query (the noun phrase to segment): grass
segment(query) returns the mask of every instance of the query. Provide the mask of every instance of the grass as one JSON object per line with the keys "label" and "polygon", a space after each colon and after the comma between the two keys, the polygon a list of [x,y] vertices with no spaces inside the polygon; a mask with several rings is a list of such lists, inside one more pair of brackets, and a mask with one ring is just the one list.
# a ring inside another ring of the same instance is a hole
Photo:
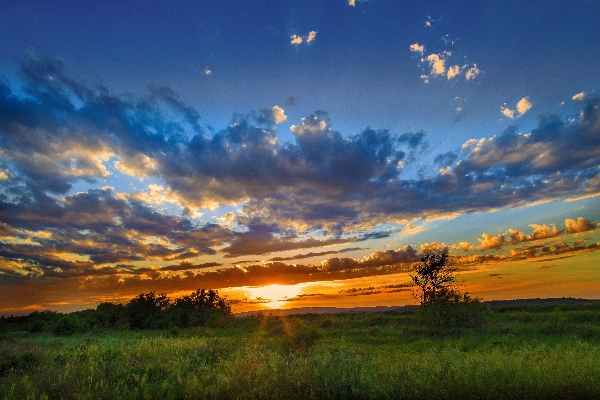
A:
{"label": "grass", "polygon": [[486,326],[449,335],[429,331],[419,324],[418,315],[411,313],[389,312],[279,317],[265,315],[237,318],[220,327],[164,330],[160,331],[101,331],[62,337],[46,333],[30,333],[9,330],[0,337],[0,399],[177,399],[181,398],[218,399],[360,399],[379,398],[568,399],[599,398],[600,391],[600,309],[581,307],[567,310],[495,310],[489,311]]}

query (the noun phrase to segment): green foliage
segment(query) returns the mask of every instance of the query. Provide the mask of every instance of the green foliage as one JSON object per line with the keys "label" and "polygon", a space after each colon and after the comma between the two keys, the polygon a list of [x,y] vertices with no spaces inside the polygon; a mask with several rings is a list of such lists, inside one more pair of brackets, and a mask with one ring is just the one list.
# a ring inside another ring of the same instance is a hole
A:
{"label": "green foliage", "polygon": [[423,324],[428,328],[430,332],[437,334],[455,334],[466,328],[480,328],[484,325],[488,307],[477,298],[472,298],[467,294],[454,294],[423,308],[420,312]]}
{"label": "green foliage", "polygon": [[63,315],[57,320],[51,328],[52,333],[59,336],[70,336],[77,332],[86,331],[85,327],[76,317],[69,315]]}
{"label": "green foliage", "polygon": [[305,351],[314,346],[323,336],[322,330],[312,324],[310,324],[299,318],[290,318],[284,323],[285,335],[285,344],[286,348],[296,351]]}
{"label": "green foliage", "polygon": [[[600,390],[600,343],[593,332],[588,341],[580,336],[587,328],[600,329],[599,324],[582,319],[579,313],[587,313],[591,321],[597,321],[600,310],[536,311],[521,310],[499,313],[492,308],[486,330],[466,330],[462,336],[431,337],[418,323],[420,314],[412,312],[386,312],[291,316],[254,316],[234,319],[224,328],[209,327],[179,328],[177,336],[168,331],[116,330],[59,337],[46,333],[9,332],[6,338],[0,341],[0,398],[69,398],[112,399],[148,398],[178,399],[183,398],[305,399],[310,398],[474,398],[538,398],[551,399],[574,398],[596,398]],[[561,333],[545,332],[544,323],[557,319],[563,326]],[[299,344],[297,351],[290,346],[293,339]],[[290,347],[282,347],[282,342],[288,341]]]}

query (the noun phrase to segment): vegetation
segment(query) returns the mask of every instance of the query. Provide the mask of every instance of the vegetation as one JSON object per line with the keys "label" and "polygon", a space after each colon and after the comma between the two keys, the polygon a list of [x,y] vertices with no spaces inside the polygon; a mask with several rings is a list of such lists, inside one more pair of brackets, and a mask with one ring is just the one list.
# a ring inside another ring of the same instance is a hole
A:
{"label": "vegetation", "polygon": [[125,305],[106,302],[99,304],[95,310],[85,310],[65,315],[50,311],[34,312],[27,316],[13,317],[7,318],[4,323],[17,325],[22,329],[33,333],[42,332],[50,332],[56,335],[65,336],[108,328],[133,329],[152,329],[185,328],[217,323],[232,316],[230,303],[225,299],[221,297],[216,290],[199,289],[189,295],[174,299],[170,299],[164,294],[157,295],[153,292],[138,295]]}
{"label": "vegetation", "polygon": [[451,335],[439,336],[421,324],[419,310],[334,314],[313,314],[284,317],[261,315],[223,319],[195,327],[157,330],[105,328],[60,337],[48,331],[34,332],[21,330],[29,321],[4,318],[0,322],[0,380],[0,398],[17,399],[80,398],[103,399],[158,398],[169,399],[190,398],[211,399],[244,398],[266,399],[277,398],[357,398],[481,398],[550,398],[596,398],[600,390],[600,301],[577,304],[523,305],[501,304],[487,309],[486,324],[477,329],[461,328]]}
{"label": "vegetation", "polygon": [[413,268],[410,275],[413,282],[412,291],[413,296],[422,306],[421,312],[422,323],[435,333],[442,334],[454,333],[458,329],[469,327],[474,328],[483,326],[485,314],[485,305],[477,298],[472,298],[468,292],[462,292],[462,285],[457,282],[455,273],[456,268],[451,265],[449,256],[447,252],[437,254],[426,254]]}

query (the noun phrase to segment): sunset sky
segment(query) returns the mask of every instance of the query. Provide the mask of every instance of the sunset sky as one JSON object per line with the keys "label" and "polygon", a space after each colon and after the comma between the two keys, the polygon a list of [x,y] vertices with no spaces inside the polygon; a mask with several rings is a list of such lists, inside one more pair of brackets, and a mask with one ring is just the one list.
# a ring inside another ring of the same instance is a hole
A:
{"label": "sunset sky", "polygon": [[415,304],[408,287],[410,266],[426,253],[448,250],[468,291],[484,300],[541,297],[600,297],[600,2],[592,0],[523,2],[344,0],[312,1],[83,1],[3,1],[0,13],[0,315],[20,314],[47,309],[65,312],[95,307],[100,301],[126,302],[138,294],[154,291],[176,297],[199,288],[217,289],[231,301],[234,312],[276,308],[386,306]]}

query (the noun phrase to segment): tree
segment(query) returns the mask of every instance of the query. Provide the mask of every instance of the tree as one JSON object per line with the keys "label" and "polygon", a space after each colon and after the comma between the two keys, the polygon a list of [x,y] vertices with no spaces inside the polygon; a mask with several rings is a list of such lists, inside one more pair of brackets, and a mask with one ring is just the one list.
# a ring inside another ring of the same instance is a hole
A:
{"label": "tree", "polygon": [[155,295],[154,291],[146,294],[140,294],[129,302],[126,307],[131,329],[132,328],[138,329],[159,328],[165,328],[162,313],[167,310],[170,304],[170,301],[165,294]]}
{"label": "tree", "polygon": [[444,252],[437,254],[426,254],[422,257],[420,262],[415,265],[409,275],[413,281],[412,294],[419,302],[423,306],[428,306],[460,293],[460,285],[456,281],[456,276],[454,275],[456,268],[450,265],[448,253]]}
{"label": "tree", "polygon": [[175,300],[169,310],[176,325],[181,327],[202,325],[216,318],[226,316],[231,314],[231,304],[224,298],[220,297],[217,290],[213,290],[197,289],[196,291]]}
{"label": "tree", "polygon": [[473,328],[481,326],[484,322],[486,308],[479,298],[472,298],[468,292],[461,292],[462,285],[456,282],[456,268],[450,264],[450,259],[447,252],[436,254],[426,254],[413,268],[410,275],[413,282],[412,293],[423,307],[421,315],[424,325],[437,333],[452,333],[463,328]]}

